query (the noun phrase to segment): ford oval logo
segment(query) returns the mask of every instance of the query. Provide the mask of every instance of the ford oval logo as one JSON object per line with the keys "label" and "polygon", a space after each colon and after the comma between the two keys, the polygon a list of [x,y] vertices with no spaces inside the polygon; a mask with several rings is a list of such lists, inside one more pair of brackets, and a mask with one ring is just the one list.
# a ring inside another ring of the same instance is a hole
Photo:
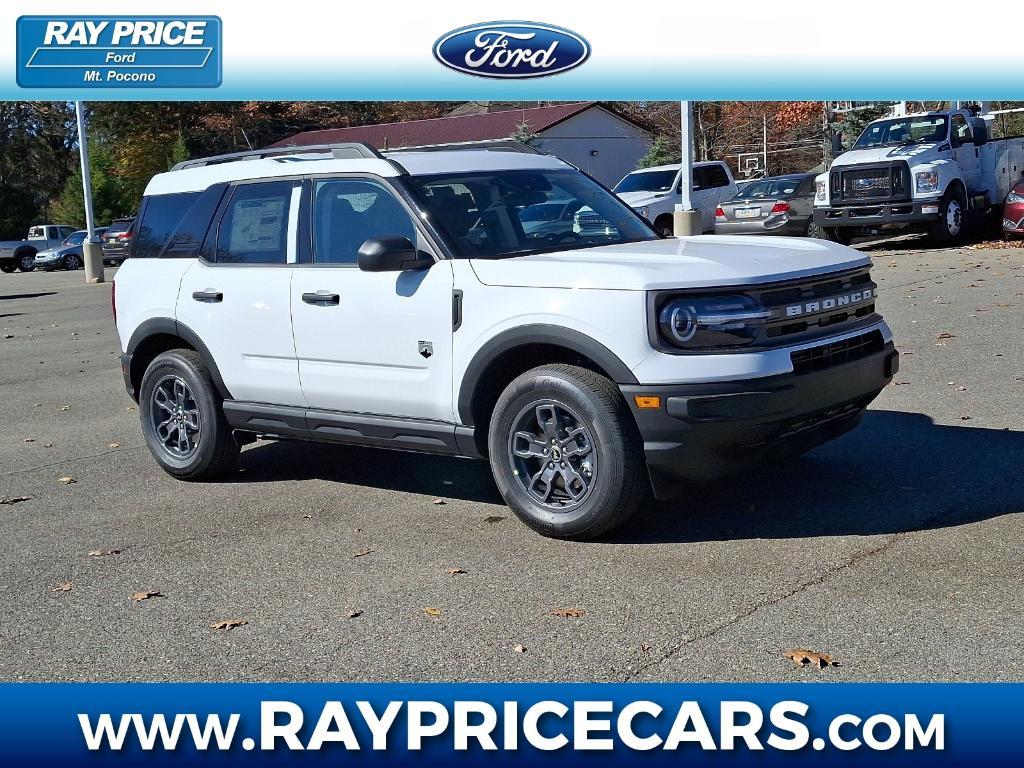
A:
{"label": "ford oval logo", "polygon": [[451,31],[437,40],[434,45],[434,56],[445,66],[463,73],[481,77],[517,79],[548,76],[570,70],[584,63],[590,56],[590,45],[583,37],[569,30],[548,24],[517,21],[507,21],[476,24]]}

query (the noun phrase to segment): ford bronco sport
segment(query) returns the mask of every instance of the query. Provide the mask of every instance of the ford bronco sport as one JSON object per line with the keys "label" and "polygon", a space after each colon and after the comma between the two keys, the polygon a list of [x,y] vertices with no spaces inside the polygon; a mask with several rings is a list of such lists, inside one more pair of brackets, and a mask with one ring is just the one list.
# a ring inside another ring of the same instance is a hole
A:
{"label": "ford bronco sport", "polygon": [[[764,458],[793,456],[851,429],[895,372],[898,359],[889,330],[877,312],[867,256],[835,243],[808,239],[729,237],[663,238],[627,205],[579,170],[549,155],[495,150],[379,152],[365,144],[268,150],[189,161],[151,179],[139,213],[131,255],[117,275],[114,302],[126,389],[138,402],[144,438],[161,468],[183,480],[206,480],[231,470],[243,445],[259,436],[336,442],[488,459],[504,500],[525,523],[547,536],[593,538],[624,522],[652,486],[657,497],[671,496],[681,482],[718,477]],[[555,204],[560,225],[533,226],[535,207]]]}

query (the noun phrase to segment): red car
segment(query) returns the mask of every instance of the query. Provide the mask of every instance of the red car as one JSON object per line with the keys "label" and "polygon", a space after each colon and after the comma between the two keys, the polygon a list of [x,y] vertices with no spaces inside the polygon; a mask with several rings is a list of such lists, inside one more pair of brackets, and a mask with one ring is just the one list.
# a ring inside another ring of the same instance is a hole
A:
{"label": "red car", "polygon": [[1005,238],[1018,237],[1024,237],[1024,178],[1015,184],[1010,190],[1005,201],[1003,212],[1003,233]]}

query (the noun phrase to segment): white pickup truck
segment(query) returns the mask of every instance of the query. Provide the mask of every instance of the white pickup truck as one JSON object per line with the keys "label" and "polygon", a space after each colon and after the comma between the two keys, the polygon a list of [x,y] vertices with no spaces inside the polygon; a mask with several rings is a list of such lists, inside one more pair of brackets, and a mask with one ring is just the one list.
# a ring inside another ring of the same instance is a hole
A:
{"label": "white pickup truck", "polygon": [[76,228],[66,225],[42,224],[30,227],[26,240],[0,241],[0,270],[4,273],[11,273],[18,269],[25,273],[35,269],[35,257],[37,252],[55,248],[61,244],[65,238],[74,232]]}
{"label": "white pickup truck", "polygon": [[1024,137],[991,139],[992,116],[975,116],[971,111],[960,109],[922,113],[877,120],[869,124],[850,150],[839,156],[828,171],[816,177],[815,222],[834,240],[847,245],[855,236],[878,234],[887,229],[908,229],[928,232],[937,243],[949,243],[963,235],[970,221],[998,214],[1009,189],[1024,174]]}

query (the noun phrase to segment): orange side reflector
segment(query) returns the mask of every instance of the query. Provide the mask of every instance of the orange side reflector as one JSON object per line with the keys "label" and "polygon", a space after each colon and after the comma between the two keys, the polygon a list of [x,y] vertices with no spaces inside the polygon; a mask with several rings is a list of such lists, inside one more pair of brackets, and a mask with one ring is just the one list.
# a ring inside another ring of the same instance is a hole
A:
{"label": "orange side reflector", "polygon": [[635,395],[634,399],[636,406],[641,409],[657,409],[661,407],[661,400],[660,396],[645,396]]}

